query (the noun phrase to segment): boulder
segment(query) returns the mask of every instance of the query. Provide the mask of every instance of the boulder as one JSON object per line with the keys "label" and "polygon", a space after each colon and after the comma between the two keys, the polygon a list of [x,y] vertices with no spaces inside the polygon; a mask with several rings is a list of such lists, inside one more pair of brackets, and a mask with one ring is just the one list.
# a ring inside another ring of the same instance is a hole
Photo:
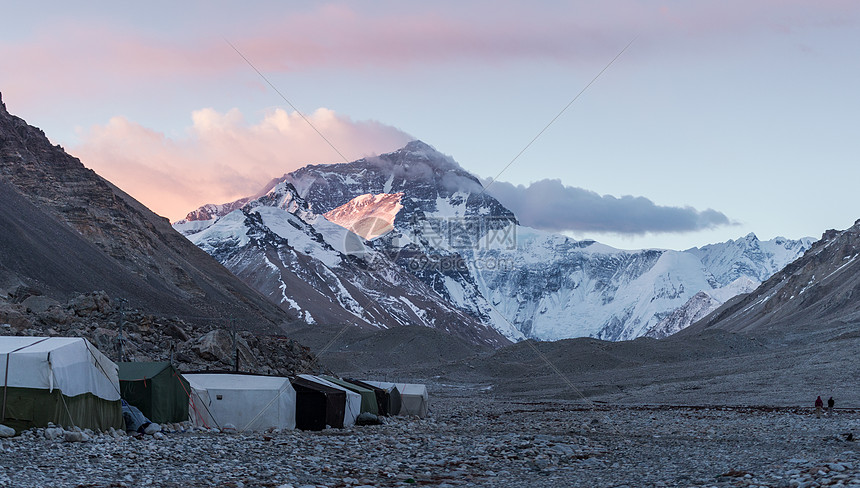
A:
{"label": "boulder", "polygon": [[9,324],[13,329],[22,330],[32,328],[34,324],[32,318],[26,315],[17,309],[16,306],[6,305],[0,305],[0,323]]}
{"label": "boulder", "polygon": [[[224,364],[232,364],[234,357],[232,336],[229,332],[223,329],[215,329],[195,340],[190,349],[202,359],[208,361],[218,361]],[[246,340],[239,334],[237,338],[240,361],[240,369],[247,370],[247,368],[256,368],[257,362]]]}
{"label": "boulder", "polygon": [[118,350],[118,344],[117,339],[118,335],[118,331],[101,327],[97,327],[93,332],[89,334],[89,340],[101,351],[109,355],[113,351]]}
{"label": "boulder", "polygon": [[376,415],[369,412],[362,412],[356,419],[355,424],[360,426],[367,425],[379,425],[383,424],[383,423],[379,416]]}
{"label": "boulder", "polygon": [[106,314],[112,312],[112,306],[109,296],[103,291],[97,291],[87,294],[82,294],[72,299],[68,303],[67,308],[75,313],[73,314],[83,317],[90,316],[96,313]]}
{"label": "boulder", "polygon": [[90,440],[90,436],[84,432],[74,431],[64,431],[64,438],[66,442],[86,442]]}
{"label": "boulder", "polygon": [[30,295],[21,302],[21,304],[28,312],[39,314],[47,312],[50,307],[58,307],[61,303],[49,297],[45,296]]}
{"label": "boulder", "polygon": [[163,327],[163,332],[167,335],[183,342],[187,342],[190,338],[186,332],[176,324],[172,322]]}
{"label": "boulder", "polygon": [[0,424],[0,438],[5,437],[11,437],[15,436],[16,432],[13,428]]}
{"label": "boulder", "polygon": [[232,354],[232,339],[230,334],[226,331],[222,329],[216,329],[198,338],[192,346],[192,350],[202,359],[209,361],[222,361],[229,362]]}
{"label": "boulder", "polygon": [[31,296],[38,296],[43,295],[41,291],[32,287],[22,284],[15,287],[8,291],[8,295],[13,303],[21,303],[27,298]]}
{"label": "boulder", "polygon": [[6,300],[10,298],[11,293],[19,286],[23,285],[23,283],[17,275],[16,273],[5,270],[0,270],[0,299]]}
{"label": "boulder", "polygon": [[47,310],[38,314],[39,318],[45,323],[51,325],[57,324],[64,325],[70,323],[72,318],[62,306],[50,306]]}
{"label": "boulder", "polygon": [[57,439],[64,436],[65,432],[64,429],[57,427],[49,427],[44,430],[44,435],[46,439],[51,440]]}

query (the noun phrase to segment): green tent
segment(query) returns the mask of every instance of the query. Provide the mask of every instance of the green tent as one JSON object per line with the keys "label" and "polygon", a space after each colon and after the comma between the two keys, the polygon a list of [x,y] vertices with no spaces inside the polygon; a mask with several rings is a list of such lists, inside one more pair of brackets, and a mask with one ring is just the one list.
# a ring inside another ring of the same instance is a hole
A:
{"label": "green tent", "polygon": [[121,396],[129,404],[138,408],[150,421],[158,423],[169,423],[185,421],[189,419],[189,396],[190,388],[188,383],[170,362],[124,362],[119,364],[119,379]]}
{"label": "green tent", "polygon": [[111,361],[84,338],[1,336],[0,341],[0,413],[0,423],[21,431],[33,427],[46,427],[49,422],[64,427],[77,427],[105,430],[110,428],[123,429],[123,423],[116,364]]}
{"label": "green tent", "polygon": [[322,375],[321,378],[349,390],[361,395],[361,412],[369,412],[375,415],[379,415],[377,400],[375,391],[362,387],[341,379],[329,376]]}

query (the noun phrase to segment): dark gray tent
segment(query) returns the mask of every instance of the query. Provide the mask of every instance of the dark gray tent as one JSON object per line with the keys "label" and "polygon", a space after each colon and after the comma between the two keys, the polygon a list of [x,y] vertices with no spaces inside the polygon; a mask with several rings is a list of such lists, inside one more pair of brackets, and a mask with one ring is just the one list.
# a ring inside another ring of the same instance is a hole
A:
{"label": "dark gray tent", "polygon": [[379,413],[375,393],[371,390],[354,384],[339,378],[333,377],[334,376],[320,375],[321,378],[334,384],[356,393],[360,395],[360,412],[368,412],[374,415],[378,415]]}
{"label": "dark gray tent", "polygon": [[301,377],[291,378],[291,382],[296,392],[296,428],[303,430],[323,430],[327,424],[334,428],[344,428],[344,414],[346,402],[346,395],[344,391],[329,387]]}
{"label": "dark gray tent", "polygon": [[379,415],[389,416],[399,414],[401,407],[401,401],[399,392],[395,386],[389,389],[381,388],[359,380],[347,377],[346,381],[361,387],[369,389],[375,392],[379,413]]}
{"label": "dark gray tent", "polygon": [[401,409],[399,415],[414,415],[423,418],[427,416],[429,412],[429,397],[426,385],[422,384],[401,383],[397,383],[374,381],[366,381],[370,384],[381,388],[388,389],[396,388],[399,391],[401,400]]}

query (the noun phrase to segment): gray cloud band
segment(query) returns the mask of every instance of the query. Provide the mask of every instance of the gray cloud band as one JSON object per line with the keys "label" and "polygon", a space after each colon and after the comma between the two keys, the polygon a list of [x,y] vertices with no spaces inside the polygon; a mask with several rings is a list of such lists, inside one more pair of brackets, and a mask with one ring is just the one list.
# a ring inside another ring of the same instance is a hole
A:
{"label": "gray cloud band", "polygon": [[721,212],[712,209],[700,210],[690,207],[661,206],[644,197],[600,195],[592,191],[564,185],[558,179],[545,179],[526,186],[497,181],[487,191],[514,213],[522,225],[553,232],[568,231],[586,231],[641,235],[647,233],[677,233],[698,231],[732,224],[729,218]]}

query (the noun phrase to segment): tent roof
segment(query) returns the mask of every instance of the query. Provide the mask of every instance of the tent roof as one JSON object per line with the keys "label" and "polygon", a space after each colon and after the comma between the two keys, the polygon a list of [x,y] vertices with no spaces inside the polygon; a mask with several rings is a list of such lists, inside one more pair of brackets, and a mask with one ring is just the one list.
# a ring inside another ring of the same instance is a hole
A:
{"label": "tent roof", "polygon": [[402,383],[398,383],[378,381],[365,381],[374,386],[386,389],[389,389],[396,386],[398,390],[402,395],[416,395],[427,396],[428,394],[427,389],[425,384]]}
{"label": "tent roof", "polygon": [[40,337],[18,336],[0,336],[0,354],[7,354],[21,348],[26,347],[26,351],[29,353],[47,352],[79,342],[84,339],[77,337]]}
{"label": "tent roof", "polygon": [[352,378],[344,379],[344,380],[352,384],[375,392],[378,391],[387,392],[391,389],[382,388],[374,385],[370,385],[370,384],[363,381]]}
{"label": "tent roof", "polygon": [[126,362],[118,363],[119,369],[119,379],[122,381],[133,381],[146,378],[147,379],[155,377],[166,369],[172,368],[172,364],[166,361],[164,362]]}
{"label": "tent roof", "polygon": [[304,378],[298,377],[291,378],[291,382],[294,386],[298,386],[316,390],[321,392],[328,393],[335,392],[342,393],[342,390],[332,387],[326,385],[318,382]]}
{"label": "tent roof", "polygon": [[347,397],[360,398],[360,394],[352,390],[348,389],[344,387],[331,382],[319,376],[306,374],[301,374],[297,376],[299,377],[332,388],[346,393]]}
{"label": "tent roof", "polygon": [[285,377],[267,376],[260,376],[244,374],[213,374],[197,373],[191,374],[187,373],[182,376],[196,389],[204,389],[261,390],[276,390],[282,388],[285,382],[289,383],[289,379]]}
{"label": "tent roof", "polygon": [[91,393],[105,400],[115,401],[120,399],[118,384],[117,366],[83,337],[40,337],[0,336],[0,376],[8,386],[52,390],[58,387],[65,395],[70,397],[85,393]]}
{"label": "tent roof", "polygon": [[375,395],[373,391],[369,389],[341,379],[325,375],[320,376],[326,380],[330,382],[357,393],[371,393]]}

